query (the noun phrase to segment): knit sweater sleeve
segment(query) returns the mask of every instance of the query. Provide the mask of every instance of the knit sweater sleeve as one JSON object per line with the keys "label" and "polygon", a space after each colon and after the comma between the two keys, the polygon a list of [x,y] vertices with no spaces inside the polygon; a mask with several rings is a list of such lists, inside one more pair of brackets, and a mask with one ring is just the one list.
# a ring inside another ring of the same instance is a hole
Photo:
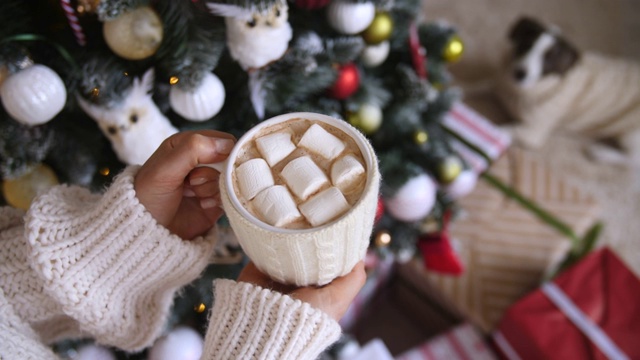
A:
{"label": "knit sweater sleeve", "polygon": [[157,223],[136,198],[133,182],[138,167],[130,167],[117,177],[103,195],[97,195],[79,187],[59,186],[34,201],[26,217],[26,236],[30,250],[31,266],[44,281],[44,291],[59,303],[64,313],[77,321],[82,331],[91,335],[99,342],[130,351],[140,350],[150,345],[163,329],[174,294],[179,288],[195,279],[206,266],[215,240],[209,237],[186,241],[174,235]]}
{"label": "knit sweater sleeve", "polygon": [[215,305],[211,314],[207,331],[203,358],[208,360],[219,359],[316,359],[321,352],[339,338],[341,331],[339,324],[323,312],[302,301],[294,299],[286,295],[250,284],[221,279],[215,281]]}

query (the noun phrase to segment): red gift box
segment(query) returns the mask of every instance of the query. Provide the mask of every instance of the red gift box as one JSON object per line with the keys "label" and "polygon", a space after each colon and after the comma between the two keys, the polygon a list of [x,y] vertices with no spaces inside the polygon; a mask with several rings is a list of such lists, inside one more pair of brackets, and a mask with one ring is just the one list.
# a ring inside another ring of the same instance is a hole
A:
{"label": "red gift box", "polygon": [[512,306],[505,314],[494,337],[495,342],[505,358],[513,359],[640,359],[640,281],[610,249],[604,248],[591,254],[550,282],[525,297]]}

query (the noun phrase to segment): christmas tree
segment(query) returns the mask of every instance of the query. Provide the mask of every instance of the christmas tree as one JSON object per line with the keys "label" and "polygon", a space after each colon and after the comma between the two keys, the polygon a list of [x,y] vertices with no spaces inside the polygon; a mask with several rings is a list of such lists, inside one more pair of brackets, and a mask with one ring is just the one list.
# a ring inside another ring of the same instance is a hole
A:
{"label": "christmas tree", "polygon": [[[383,181],[376,225],[372,238],[371,247],[404,260],[413,257],[420,244],[441,233],[455,209],[455,199],[465,194],[455,189],[473,173],[451,148],[451,136],[440,123],[460,94],[452,87],[447,65],[459,59],[464,47],[453,26],[445,23],[430,23],[420,20],[420,0],[151,0],[41,0],[29,2],[6,0],[0,6],[0,76],[2,105],[0,112],[0,172],[3,203],[26,209],[36,192],[59,183],[76,184],[100,192],[123,167],[143,163],[165,138],[176,132],[189,129],[217,129],[240,136],[258,122],[282,113],[304,111],[323,113],[348,121],[369,137],[379,157]],[[210,298],[210,279],[228,271],[215,266],[177,299],[174,325],[188,323],[201,330]]]}

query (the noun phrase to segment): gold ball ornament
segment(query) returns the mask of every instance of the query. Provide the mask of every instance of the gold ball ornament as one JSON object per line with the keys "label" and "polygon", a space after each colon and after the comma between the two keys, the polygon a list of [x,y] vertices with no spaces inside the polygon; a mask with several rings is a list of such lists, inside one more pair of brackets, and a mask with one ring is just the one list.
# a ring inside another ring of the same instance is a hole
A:
{"label": "gold ball ornament", "polygon": [[388,247],[392,240],[391,234],[388,231],[382,230],[377,233],[374,240],[375,246],[379,248]]}
{"label": "gold ball ornament", "polygon": [[364,39],[367,44],[374,45],[378,44],[390,38],[392,34],[394,26],[393,21],[391,17],[388,13],[382,12],[378,12],[371,23],[361,34],[362,38]]}
{"label": "gold ball ornament", "polygon": [[103,35],[107,44],[112,51],[119,56],[125,59],[132,60],[139,60],[147,58],[155,54],[161,43],[163,38],[163,25],[161,19],[151,7],[147,6],[142,6],[118,16],[116,19],[104,22],[103,27]]}
{"label": "gold ball ornament", "polygon": [[445,47],[443,51],[443,57],[447,62],[452,63],[457,61],[461,58],[464,51],[464,45],[461,38],[457,35],[453,35],[449,40]]}
{"label": "gold ball ornament", "polygon": [[438,180],[443,184],[448,184],[452,182],[459,176],[463,169],[463,165],[461,160],[456,156],[448,156],[438,165],[437,170]]}
{"label": "gold ball ornament", "polygon": [[349,115],[348,118],[349,123],[360,130],[365,134],[370,135],[376,132],[382,124],[383,118],[382,110],[377,105],[371,104],[362,104],[358,111]]}
{"label": "gold ball ornament", "polygon": [[413,140],[416,144],[420,145],[425,144],[428,140],[428,134],[427,132],[423,130],[419,130],[419,131],[414,132],[413,136]]}
{"label": "gold ball ornament", "polygon": [[57,177],[51,168],[43,164],[39,164],[30,172],[20,177],[13,179],[7,179],[3,181],[2,186],[3,195],[9,205],[20,209],[27,210],[35,196],[59,183]]}

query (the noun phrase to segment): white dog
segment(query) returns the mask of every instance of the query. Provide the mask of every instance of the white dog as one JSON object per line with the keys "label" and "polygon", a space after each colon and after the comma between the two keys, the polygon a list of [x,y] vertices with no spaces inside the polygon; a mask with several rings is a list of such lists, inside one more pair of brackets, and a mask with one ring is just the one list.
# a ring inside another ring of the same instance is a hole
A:
{"label": "white dog", "polygon": [[540,148],[552,132],[562,130],[585,135],[594,140],[587,149],[588,153],[597,160],[622,164],[640,166],[640,64],[591,53],[580,53],[568,40],[562,37],[556,28],[546,26],[530,18],[522,18],[512,28],[509,35],[512,46],[512,52],[496,86],[498,97],[512,117],[520,123],[510,128],[516,141],[531,148]]}

